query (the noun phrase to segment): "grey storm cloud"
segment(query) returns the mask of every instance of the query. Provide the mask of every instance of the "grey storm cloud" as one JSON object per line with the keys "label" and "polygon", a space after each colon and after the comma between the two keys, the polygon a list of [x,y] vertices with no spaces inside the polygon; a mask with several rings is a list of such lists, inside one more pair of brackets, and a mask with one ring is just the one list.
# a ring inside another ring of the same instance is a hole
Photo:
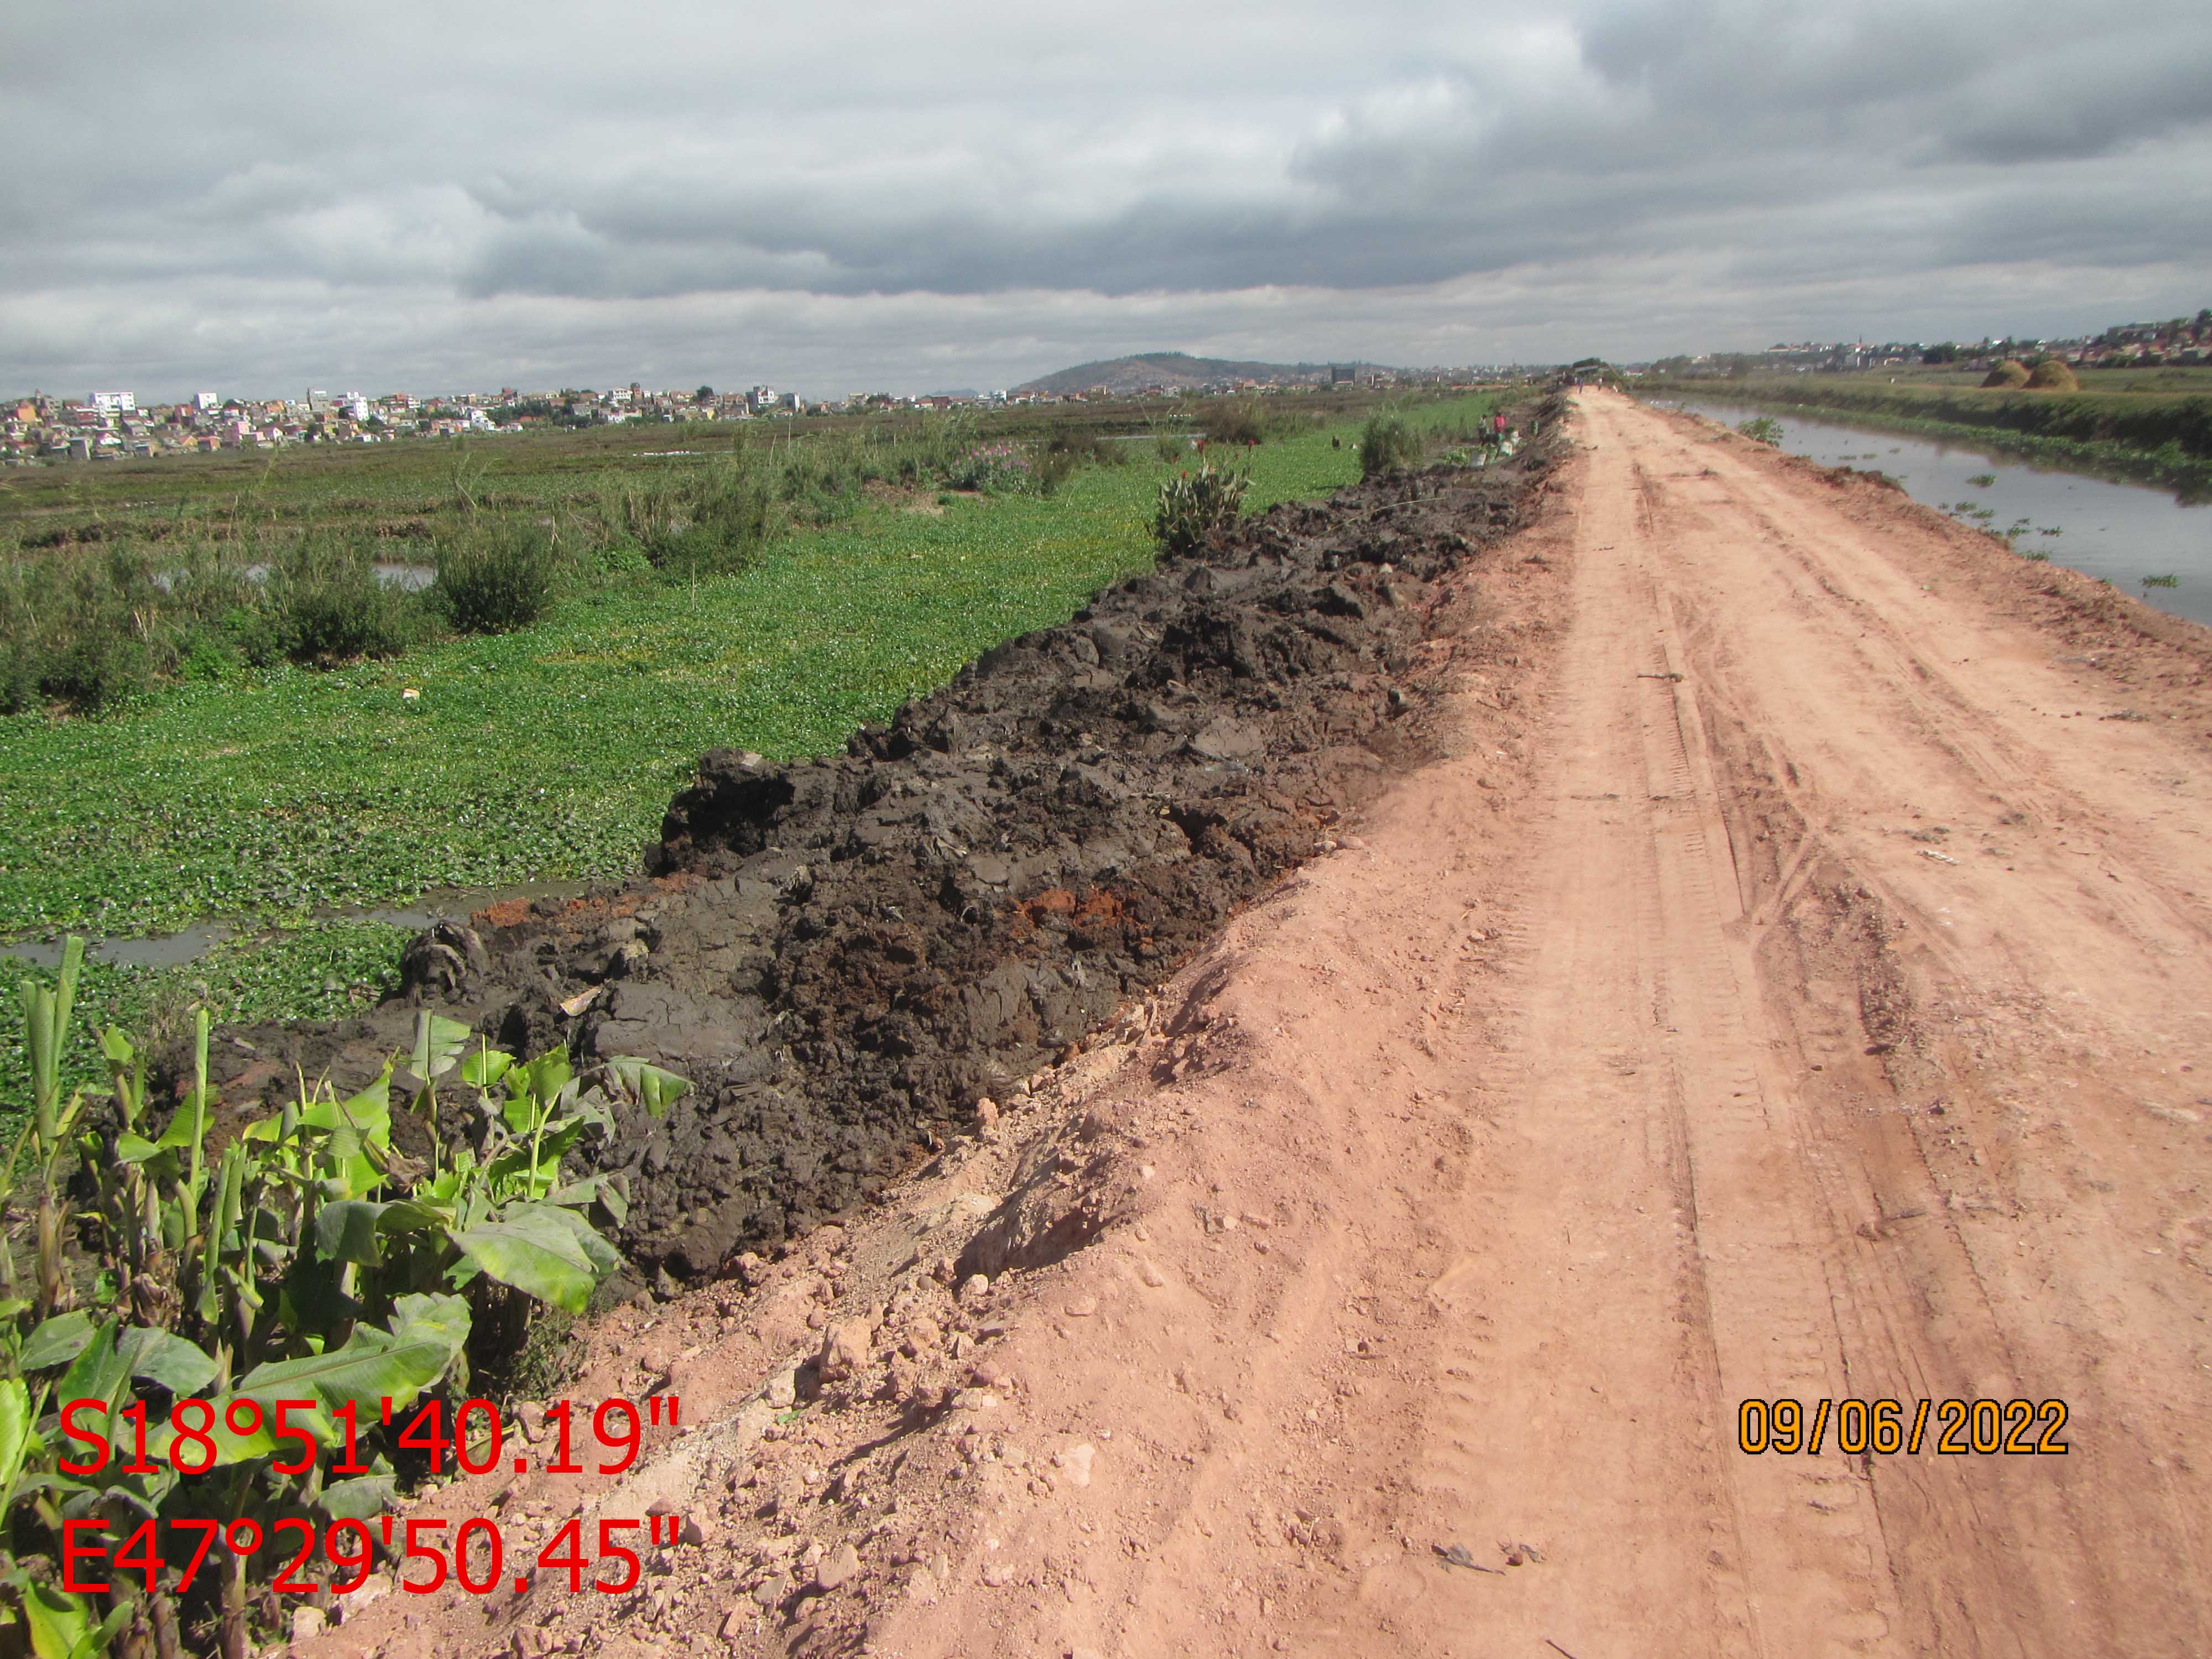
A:
{"label": "grey storm cloud", "polygon": [[0,381],[347,378],[378,384],[745,374],[849,386],[1018,378],[1091,354],[1157,347],[1420,362],[1653,353],[1864,328],[1895,337],[2081,325],[2203,304],[2212,141],[2212,9],[2156,0],[2089,9],[2021,0],[1583,0],[1514,9],[1417,4],[1015,9],[561,4],[160,7],[14,7],[0,18],[0,71],[15,142],[0,183]]}

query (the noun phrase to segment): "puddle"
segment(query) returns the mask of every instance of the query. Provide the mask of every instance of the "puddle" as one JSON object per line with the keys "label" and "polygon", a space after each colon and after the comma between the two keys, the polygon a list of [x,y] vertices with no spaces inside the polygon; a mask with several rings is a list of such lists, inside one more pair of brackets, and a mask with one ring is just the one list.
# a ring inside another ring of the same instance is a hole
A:
{"label": "puddle", "polygon": [[[375,561],[370,568],[376,580],[383,586],[409,592],[419,592],[431,586],[436,579],[435,566],[416,562],[395,561]],[[265,581],[272,567],[266,562],[254,562],[243,566],[243,573],[249,580],[258,582]],[[166,592],[173,590],[178,571],[156,572],[150,579],[154,586]]]}
{"label": "puddle", "polygon": [[[191,927],[174,933],[134,939],[104,939],[88,942],[87,959],[109,965],[158,969],[180,966],[197,958],[214,945],[235,936],[235,928],[220,923]],[[57,938],[42,940],[24,940],[0,946],[0,957],[23,962],[49,972],[59,967],[64,941]]]}
{"label": "puddle", "polygon": [[[317,914],[316,922],[378,922],[418,933],[440,920],[464,920],[495,903],[544,898],[565,900],[584,894],[590,884],[580,881],[547,881],[496,888],[438,890],[400,908],[334,909]],[[107,965],[148,970],[168,969],[187,965],[219,944],[239,937],[242,930],[232,924],[210,921],[167,934],[137,938],[106,938],[88,941],[87,958]],[[50,972],[58,967],[64,948],[61,936],[0,944],[0,959],[19,961]],[[269,929],[257,936],[270,939],[283,937],[284,929]]]}

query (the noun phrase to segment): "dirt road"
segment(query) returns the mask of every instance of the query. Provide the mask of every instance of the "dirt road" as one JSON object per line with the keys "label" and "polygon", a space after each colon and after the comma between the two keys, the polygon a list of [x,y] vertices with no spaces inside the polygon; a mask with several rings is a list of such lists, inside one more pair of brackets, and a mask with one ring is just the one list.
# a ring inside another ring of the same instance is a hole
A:
{"label": "dirt road", "polygon": [[[690,1631],[710,1648],[908,1656],[1254,1654],[1678,1656],[2197,1654],[2212,1630],[2212,1103],[2205,645],[2193,636],[2081,661],[2081,616],[2027,588],[1997,545],[1709,427],[1591,392],[1553,510],[1465,582],[1428,665],[1440,759],[1401,782],[1354,836],[1244,915],[1153,1011],[1050,1079],[836,1244],[763,1274],[750,1299],[618,1317],[577,1392],[636,1387],[640,1351],[687,1344],[686,1410],[721,1411],[781,1349],[821,1342],[826,1401],[732,1439],[715,1565],[685,1602],[601,1620],[531,1600],[490,1613],[611,1651]],[[1934,1401],[1919,1452],[1850,1455],[1831,1415],[1818,1454],[1747,1455],[1737,1446],[1742,1401],[1896,1400],[1904,1430]],[[983,1257],[959,1243],[1010,1189],[1036,1228],[1081,1218],[1065,1260],[952,1290]],[[950,1332],[965,1387],[937,1413],[893,1420],[905,1362]],[[2035,1417],[1965,1422],[1959,1439],[2066,1445],[2066,1455],[1938,1455],[1948,1401],[2031,1401]]]}
{"label": "dirt road", "polygon": [[[1578,516],[1575,623],[1550,736],[1544,817],[1528,880],[1519,1089],[1491,1091],[1502,1144],[1474,1255],[1526,1265],[1488,1318],[1559,1341],[1471,1367],[1476,1393],[1542,1406],[1531,1379],[1580,1371],[1600,1393],[1532,1459],[1474,1445],[1468,1498],[1480,1509],[1534,1489],[1571,1534],[1604,1541],[1586,1583],[1565,1571],[1529,1623],[1573,1620],[1591,1652],[1639,1628],[1683,1652],[2185,1653],[2212,1627],[2205,1571],[2208,1285],[2206,1084],[2191,1081],[2212,1012],[2200,747],[2151,722],[2089,720],[2045,639],[1994,623],[1956,583],[1921,580],[1909,532],[1869,536],[1758,462],[1621,400],[1586,404],[1589,470]],[[1778,1398],[2063,1400],[2067,1457],[1745,1456],[1732,1444],[1740,1401]]]}
{"label": "dirt road", "polygon": [[[2148,722],[2091,720],[2045,640],[1986,616],[1971,592],[1924,580],[1910,530],[1871,536],[1769,463],[1617,398],[1586,401],[1587,470],[1577,514],[1573,624],[1542,741],[1538,823],[1520,894],[1504,1042],[1468,1055],[1492,1131],[1454,1233],[1466,1267],[1462,1388],[1431,1429],[1436,1524],[1553,1537],[1556,1568],[1450,1582],[1455,1650],[1510,1652],[1550,1635],[1577,1653],[2187,1653],[2212,1626],[2205,1574],[2208,1251],[2207,1117],[2191,1076],[2210,1012],[2200,747]],[[1774,1398],[2065,1401],[2067,1457],[1743,1455],[1735,1446],[1738,1402]]]}
{"label": "dirt road", "polygon": [[[1120,1491],[1121,1516],[1158,1506],[1097,1611],[1051,1605],[994,1648],[971,1623],[887,1651],[1218,1651],[1641,1655],[2195,1653],[2207,1638],[2212,1281],[2212,981],[2202,735],[2159,720],[2113,720],[2051,639],[1983,604],[1954,538],[1900,514],[1848,514],[1813,472],[1624,399],[1584,398],[1583,467],[1562,522],[1572,568],[1551,696],[1533,721],[1504,712],[1480,674],[1454,697],[1462,752],[1403,787],[1366,840],[1236,931],[1200,997],[1237,1060],[1174,1105],[1226,1131],[1176,1158],[1198,1202],[1273,1218],[1273,1255],[1200,1263],[1183,1316],[1140,1291],[1122,1337],[1053,1357],[1040,1415],[1150,1424],[1164,1452]],[[1937,1455],[1938,1418],[1917,1455],[1811,1455],[1746,1456],[1736,1444],[1741,1401],[2063,1401],[2065,1455]],[[1459,1543],[1501,1576],[1444,1565],[1436,1544]]]}

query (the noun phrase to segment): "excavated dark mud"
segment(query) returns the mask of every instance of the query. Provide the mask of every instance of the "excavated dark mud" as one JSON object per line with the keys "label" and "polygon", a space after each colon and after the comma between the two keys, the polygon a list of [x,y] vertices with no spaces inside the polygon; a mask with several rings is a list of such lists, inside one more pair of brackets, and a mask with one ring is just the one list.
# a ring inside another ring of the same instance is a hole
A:
{"label": "excavated dark mud", "polygon": [[1547,462],[1528,454],[1510,465],[1361,486],[1321,507],[1279,507],[1214,549],[1107,589],[1069,623],[1001,643],[884,727],[862,727],[841,757],[784,766],[716,750],[671,805],[642,876],[576,899],[500,906],[422,936],[407,953],[408,994],[350,1023],[251,1032],[223,1067],[244,1087],[282,1088],[295,1059],[344,1083],[368,1074],[404,1042],[415,1005],[426,1000],[521,1051],[567,1042],[580,1059],[640,1054],[689,1075],[697,1086],[660,1122],[635,1112],[595,1152],[603,1168],[629,1170],[633,1207],[623,1243],[644,1275],[694,1276],[863,1200],[1025,1077],[1173,974],[1233,910],[1304,860],[1344,814],[1420,757],[1417,646],[1435,626],[1443,578],[1517,526]]}

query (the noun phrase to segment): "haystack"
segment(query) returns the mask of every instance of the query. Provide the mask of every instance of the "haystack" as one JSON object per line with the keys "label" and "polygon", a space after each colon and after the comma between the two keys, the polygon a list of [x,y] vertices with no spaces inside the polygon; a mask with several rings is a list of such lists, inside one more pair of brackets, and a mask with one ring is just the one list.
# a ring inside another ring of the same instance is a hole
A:
{"label": "haystack", "polygon": [[2018,388],[2027,385],[2030,377],[2027,368],[2016,360],[2008,359],[1996,363],[1982,384],[1984,388]]}

